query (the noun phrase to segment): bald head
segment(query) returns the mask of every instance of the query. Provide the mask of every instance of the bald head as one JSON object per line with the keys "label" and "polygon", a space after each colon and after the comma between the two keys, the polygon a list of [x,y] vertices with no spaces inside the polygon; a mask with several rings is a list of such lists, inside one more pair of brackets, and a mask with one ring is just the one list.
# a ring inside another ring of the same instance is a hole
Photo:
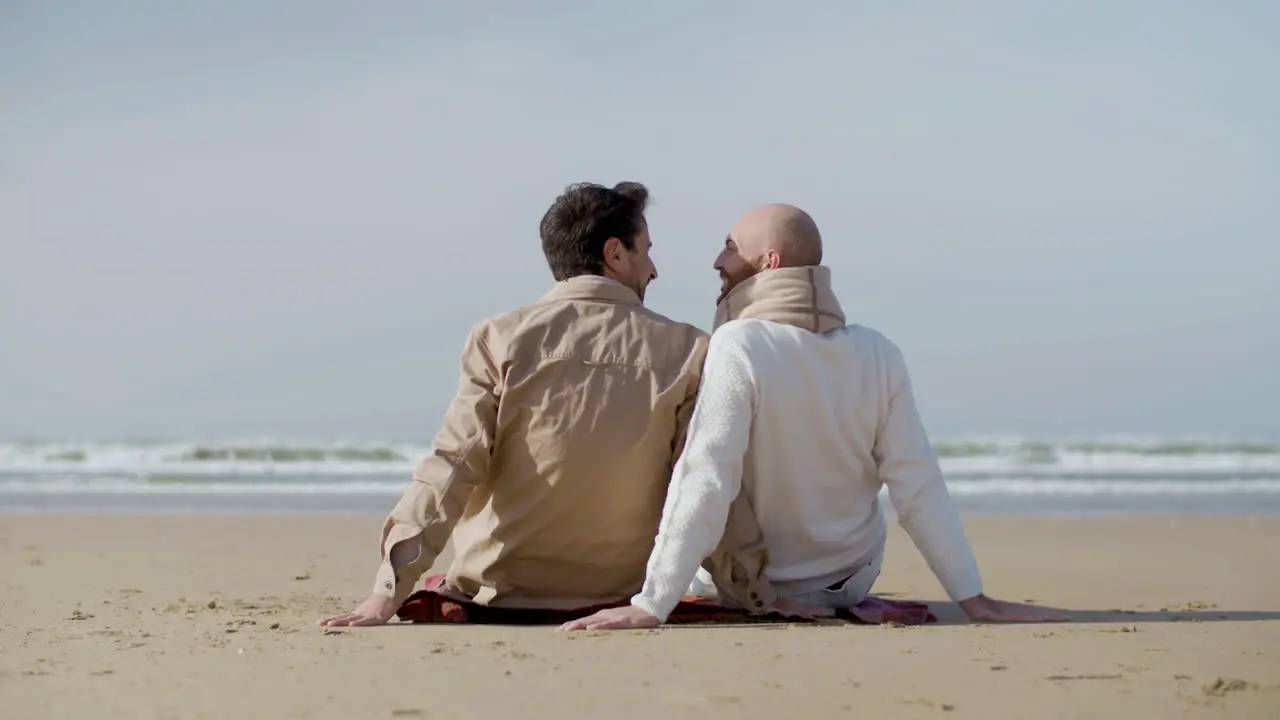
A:
{"label": "bald head", "polygon": [[734,225],[714,266],[722,278],[720,298],[724,298],[732,288],[746,279],[762,271],[779,268],[818,265],[822,262],[822,241],[817,225],[809,214],[791,204],[773,203],[754,208],[742,215]]}
{"label": "bald head", "polygon": [[778,255],[777,267],[794,267],[820,264],[822,260],[822,239],[816,223],[808,213],[792,205],[780,203],[772,203],[753,208],[740,217],[729,235],[745,259],[762,259],[771,251]]}

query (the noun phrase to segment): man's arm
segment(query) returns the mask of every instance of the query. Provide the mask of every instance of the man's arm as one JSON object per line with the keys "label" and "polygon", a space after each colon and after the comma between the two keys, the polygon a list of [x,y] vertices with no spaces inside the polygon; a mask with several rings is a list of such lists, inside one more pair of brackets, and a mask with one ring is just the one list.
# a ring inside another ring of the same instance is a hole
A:
{"label": "man's arm", "polygon": [[731,593],[744,608],[755,613],[771,612],[808,617],[831,614],[820,609],[779,599],[764,574],[767,559],[761,532],[749,504],[741,496],[742,471],[756,408],[757,391],[742,348],[722,332],[712,335],[688,430],[688,440],[675,465],[665,502],[658,534],[648,562],[644,585],[628,606],[608,609],[561,625],[561,630],[645,628],[662,624],[683,597],[703,560],[715,579],[718,591]]}
{"label": "man's arm", "polygon": [[415,470],[412,483],[384,523],[381,548],[382,559],[371,595],[356,611],[324,620],[322,624],[375,624],[389,620],[412,591],[416,582],[431,566],[445,546],[474,488],[487,478],[494,443],[500,371],[490,346],[490,329],[487,323],[476,326],[469,334],[462,357],[459,388],[446,413],[441,428],[434,439],[432,452],[422,460]]}
{"label": "man's arm", "polygon": [[676,463],[665,501],[658,533],[649,560],[643,589],[631,599],[633,605],[663,621],[684,595],[700,564],[716,547],[723,535],[730,507],[740,490],[743,462],[748,445],[756,395],[754,385],[741,349],[718,333],[712,336],[700,386],[690,422],[687,442]]}
{"label": "man's arm", "polygon": [[918,548],[952,600],[957,602],[971,620],[983,622],[1041,622],[1066,620],[1070,616],[1061,609],[995,600],[985,595],[977,564],[917,411],[906,365],[899,350],[888,341],[889,408],[879,432],[873,453],[902,525]]}
{"label": "man's arm", "polygon": [[878,429],[873,453],[881,479],[887,487],[900,524],[906,530],[951,599],[958,602],[978,596],[983,590],[981,577],[975,559],[918,412],[905,362],[898,348],[886,340],[884,358],[887,367],[888,391],[888,409]]}
{"label": "man's arm", "polygon": [[[441,428],[434,439],[432,452],[423,459],[415,470],[412,484],[387,518],[383,528],[382,561],[373,592],[402,602],[419,578],[428,570],[445,546],[474,488],[487,478],[495,434],[500,372],[489,345],[489,325],[481,324],[469,333],[462,357],[459,388],[446,413]],[[409,549],[395,552],[402,542]]]}

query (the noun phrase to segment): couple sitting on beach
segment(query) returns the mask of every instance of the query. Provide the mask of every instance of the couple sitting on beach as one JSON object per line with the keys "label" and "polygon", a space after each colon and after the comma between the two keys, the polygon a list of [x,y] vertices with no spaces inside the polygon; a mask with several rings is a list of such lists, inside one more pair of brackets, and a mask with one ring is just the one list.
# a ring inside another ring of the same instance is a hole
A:
{"label": "couple sitting on beach", "polygon": [[471,330],[462,355],[460,385],[430,452],[383,527],[382,557],[372,594],[352,611],[321,620],[325,626],[379,625],[392,619],[452,537],[456,555],[437,592],[475,607],[583,612],[563,629],[646,628],[665,622],[700,574],[720,605],[754,615],[825,616],[862,604],[880,572],[887,534],[878,493],[886,485],[899,519],[950,597],[976,622],[1057,620],[1055,610],[987,598],[971,549],[914,405],[907,369],[899,349],[877,331],[847,322],[822,261],[822,239],[811,216],[791,205],[767,205],[749,211],[733,226],[714,264],[723,280],[712,335],[643,307],[646,286],[657,277],[645,215],[648,191],[638,183],[573,185],[554,202],[540,223],[542,246],[557,284],[541,301],[480,322]]}

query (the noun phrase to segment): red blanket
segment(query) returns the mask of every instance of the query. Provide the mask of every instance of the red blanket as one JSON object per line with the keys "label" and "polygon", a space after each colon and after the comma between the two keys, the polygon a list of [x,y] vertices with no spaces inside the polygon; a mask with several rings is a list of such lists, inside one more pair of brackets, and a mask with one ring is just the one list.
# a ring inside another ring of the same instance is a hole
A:
{"label": "red blanket", "polygon": [[[556,625],[591,614],[600,610],[625,604],[601,605],[571,610],[527,609],[489,607],[456,599],[441,593],[445,580],[443,574],[426,577],[425,588],[410,595],[397,613],[402,620],[418,623],[523,625]],[[869,596],[856,607],[847,611],[837,611],[838,618],[861,624],[883,624],[918,625],[937,621],[925,603],[887,600]],[[754,616],[745,611],[719,606],[710,600],[688,597],[673,610],[667,622],[685,624],[696,623],[797,622],[805,621],[778,615]]]}

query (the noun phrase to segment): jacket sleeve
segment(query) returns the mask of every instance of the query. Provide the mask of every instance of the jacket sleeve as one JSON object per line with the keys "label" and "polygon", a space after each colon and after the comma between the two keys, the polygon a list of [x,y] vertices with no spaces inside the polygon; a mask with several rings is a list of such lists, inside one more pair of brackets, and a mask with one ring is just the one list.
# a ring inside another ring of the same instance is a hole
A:
{"label": "jacket sleeve", "polygon": [[491,329],[486,322],[471,329],[462,355],[459,388],[447,410],[441,427],[434,439],[432,451],[417,465],[411,484],[384,523],[381,547],[382,559],[372,593],[402,601],[412,592],[414,584],[429,569],[445,546],[475,487],[486,480],[490,467],[499,399],[500,365],[494,358]]}

